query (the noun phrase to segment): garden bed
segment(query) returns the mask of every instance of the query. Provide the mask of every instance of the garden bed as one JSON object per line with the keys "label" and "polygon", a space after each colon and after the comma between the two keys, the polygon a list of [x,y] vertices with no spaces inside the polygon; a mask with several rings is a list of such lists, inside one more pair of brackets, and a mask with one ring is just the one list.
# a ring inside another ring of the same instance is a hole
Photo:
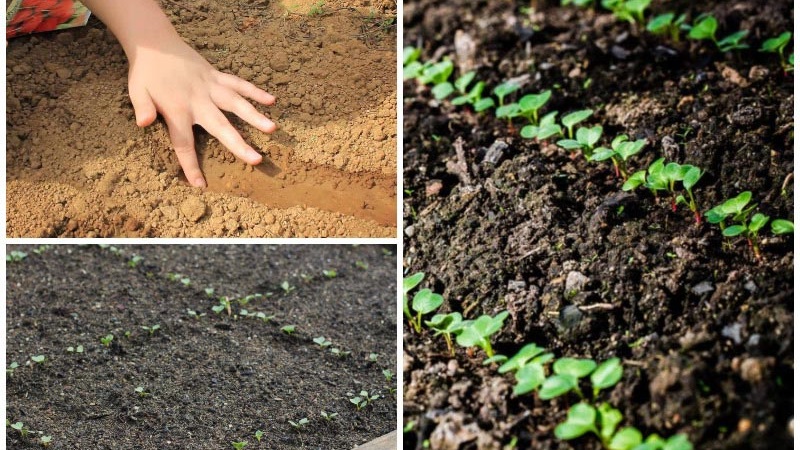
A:
{"label": "garden bed", "polygon": [[[758,238],[763,259],[756,261],[744,238],[724,239],[717,225],[696,222],[685,205],[673,211],[663,193],[659,202],[647,189],[623,191],[610,163],[590,163],[558,147],[555,140],[522,139],[522,118],[510,122],[435,98],[429,88],[409,79],[404,84],[404,262],[406,273],[426,272],[423,286],[445,295],[440,312],[462,312],[466,319],[507,310],[511,314],[494,341],[498,353],[510,356],[532,341],[560,356],[604,359],[615,356],[622,359],[625,373],[620,383],[601,398],[622,411],[625,424],[663,436],[685,433],[696,449],[791,449],[790,423],[793,413],[793,237],[773,235],[766,226]],[[758,52],[762,42],[794,27],[792,2],[654,2],[647,17],[668,11],[687,12],[692,19],[707,11],[718,19],[720,37],[745,28],[750,49],[723,53],[711,43],[682,39],[678,45],[618,20],[607,10],[562,7],[554,2],[488,2],[407,2],[404,9],[404,44],[422,49],[420,61],[454,60],[453,80],[473,69],[487,85],[484,96],[501,83],[513,79],[523,86],[509,101],[550,88],[553,96],[542,112],[594,109],[585,126],[602,125],[606,142],[619,133],[648,142],[628,163],[632,170],[646,169],[657,157],[697,166],[706,171],[693,191],[702,213],[743,191],[751,191],[757,210],[772,218],[793,219],[793,74],[782,71],[777,55]],[[425,330],[421,335],[406,327],[404,337],[404,422],[414,422],[404,436],[406,449],[421,448],[426,441],[434,449],[499,449],[517,438],[518,448],[555,449],[596,449],[597,439],[583,438],[567,442],[554,438],[554,426],[564,421],[569,400],[543,401],[531,395],[513,396],[514,376],[480,364],[486,356],[479,350],[470,357],[460,347],[451,359],[442,339]]]}
{"label": "garden bed", "polygon": [[266,157],[259,167],[248,167],[202,130],[196,133],[196,145],[209,187],[202,191],[190,187],[183,177],[162,119],[146,129],[137,129],[127,91],[127,61],[121,48],[109,31],[94,17],[85,27],[12,39],[8,44],[7,93],[7,231],[10,236],[41,237],[75,237],[136,236],[177,237],[247,236],[251,237],[334,236],[385,237],[396,236],[396,99],[394,3],[341,0],[323,3],[304,1],[269,2],[259,1],[217,3],[203,0],[180,2],[161,2],[181,35],[217,68],[255,83],[277,97],[277,105],[261,109],[278,124],[279,130],[271,135],[262,134],[234,116],[229,116],[246,141]]}
{"label": "garden bed", "polygon": [[[144,449],[185,448],[210,449],[232,448],[231,442],[248,442],[246,449],[352,448],[396,429],[396,378],[388,382],[382,370],[396,368],[396,259],[393,246],[157,246],[153,245],[109,247],[59,245],[50,247],[10,246],[6,252],[26,252],[24,260],[7,263],[7,368],[14,362],[20,364],[7,378],[7,418],[31,430],[25,438],[7,426],[7,448],[38,448],[42,436],[52,436],[51,448]],[[378,397],[359,411],[350,400],[363,390]],[[232,300],[232,313],[212,311],[220,295]],[[333,344],[323,348],[312,340],[322,335]],[[288,422],[307,418],[309,423],[297,430]],[[243,306],[236,299],[260,293]],[[335,347],[351,354],[338,357],[330,350]],[[288,324],[297,327],[291,335],[281,330]],[[43,363],[33,363],[31,356],[45,355]],[[327,422],[320,412],[339,415]],[[323,270],[336,270],[335,278],[324,275]],[[254,437],[258,429],[264,433],[260,443]],[[113,334],[106,347],[100,339]],[[275,317],[265,322],[257,313]]]}

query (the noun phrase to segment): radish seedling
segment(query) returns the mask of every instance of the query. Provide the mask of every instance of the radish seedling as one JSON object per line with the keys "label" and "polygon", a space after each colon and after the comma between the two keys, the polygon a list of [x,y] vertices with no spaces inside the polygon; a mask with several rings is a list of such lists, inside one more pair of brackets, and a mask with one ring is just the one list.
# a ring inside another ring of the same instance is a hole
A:
{"label": "radish seedling", "polygon": [[490,97],[482,97],[486,84],[482,80],[475,83],[471,89],[467,90],[469,83],[471,83],[475,76],[475,72],[470,72],[463,75],[456,80],[454,84],[455,87],[461,95],[452,100],[453,105],[459,106],[466,104],[471,104],[477,113],[495,106],[494,100]]}
{"label": "radish seedling", "polygon": [[52,436],[46,435],[40,437],[40,444],[44,447],[49,447],[52,443]]}
{"label": "radish seedling", "polygon": [[534,343],[531,343],[524,346],[513,356],[506,361],[503,365],[498,368],[498,373],[505,373],[511,371],[516,371],[521,370],[524,366],[546,351],[546,349],[538,346]]}
{"label": "radish seedling", "polygon": [[[356,406],[359,411],[367,406],[375,400],[379,398],[379,394],[374,394],[370,395],[366,390],[362,390],[358,395],[353,397],[348,400]],[[348,393],[347,396],[353,395],[352,393]]]}
{"label": "radish seedling", "polygon": [[408,298],[408,293],[418,285],[422,281],[424,277],[424,273],[418,272],[413,275],[403,278],[403,302],[402,306],[403,312],[409,322],[413,327],[413,317],[411,313]]}
{"label": "radish seedling", "polygon": [[422,289],[416,293],[412,301],[412,308],[416,313],[411,322],[416,332],[421,334],[422,316],[424,315],[433,312],[441,306],[444,300],[442,296],[433,292],[429,289]]}
{"label": "radish seedling", "polygon": [[671,12],[659,15],[650,20],[646,29],[656,35],[666,35],[670,37],[673,43],[677,44],[680,40],[680,31],[686,20],[686,14],[682,14],[676,18],[675,13]]}
{"label": "radish seedling", "polygon": [[27,253],[19,251],[11,251],[11,252],[7,254],[6,259],[7,262],[19,262],[26,258],[28,256]]}
{"label": "radish seedling", "polygon": [[368,270],[369,266],[369,265],[367,262],[358,260],[360,261],[358,261],[355,262],[355,266],[363,270]]}
{"label": "radish seedling", "polygon": [[254,434],[255,437],[259,443],[260,443],[263,436],[264,436],[264,432],[261,430],[256,430],[256,431]]}
{"label": "radish seedling", "polygon": [[285,280],[285,281],[282,282],[280,286],[281,288],[284,292],[284,294],[289,294],[294,291],[297,288],[289,283],[289,282]]}
{"label": "radish seedling", "polygon": [[330,279],[335,278],[336,278],[338,274],[336,270],[335,269],[332,269],[328,270],[323,270],[323,275]]}
{"label": "radish seedling", "polygon": [[644,12],[649,6],[652,0],[602,0],[601,4],[605,8],[611,10],[616,17],[620,20],[627,21],[633,24],[644,24]]}
{"label": "radish seedling", "polygon": [[113,334],[109,334],[105,336],[100,338],[100,343],[106,347],[110,347],[111,343],[114,339],[114,335]]}
{"label": "radish seedling", "polygon": [[338,348],[332,348],[331,347],[330,352],[336,356],[342,358],[347,356],[351,354],[351,352],[349,351],[345,351],[341,350]]}
{"label": "radish seedling", "polygon": [[320,412],[322,416],[326,421],[331,422],[337,415],[338,417],[338,413],[328,413],[324,410]]}
{"label": "radish seedling", "polygon": [[598,142],[602,135],[603,127],[599,125],[591,128],[582,127],[577,130],[575,139],[563,139],[558,141],[556,144],[565,149],[572,151],[580,150],[586,159],[590,160],[591,156],[595,150],[594,145]]}
{"label": "radish seedling", "polygon": [[142,386],[139,386],[134,389],[134,392],[139,395],[139,397],[145,397],[149,395]]}
{"label": "radish seedling", "polygon": [[84,349],[82,345],[79,345],[76,347],[71,346],[66,349],[68,353],[83,353],[84,351]]}
{"label": "radish seedling", "polygon": [[556,135],[563,136],[562,127],[558,124],[556,122],[557,111],[552,111],[541,118],[538,125],[527,125],[522,128],[520,133],[523,138],[531,139],[535,138],[541,141]]}
{"label": "radish seedling", "polygon": [[563,125],[567,128],[567,139],[573,139],[573,130],[574,126],[581,122],[585,120],[593,114],[593,110],[589,109],[586,109],[573,112],[562,117],[561,121]]}
{"label": "radish seedling", "polygon": [[8,378],[12,377],[16,369],[20,367],[18,362],[11,362],[11,364],[7,367],[6,372]]}
{"label": "radish seedling", "polygon": [[590,380],[592,384],[594,398],[598,395],[600,390],[609,388],[617,384],[623,376],[623,369],[619,358],[614,357],[607,360],[597,366],[590,376]]}
{"label": "radish seedling", "polygon": [[291,420],[289,420],[289,422],[293,427],[299,431],[299,430],[310,422],[307,418],[302,418],[297,422],[295,422]]}
{"label": "radish seedling", "polygon": [[206,315],[205,313],[200,313],[199,315],[196,311],[189,309],[187,309],[187,315],[196,319],[199,320],[199,318]]}
{"label": "radish seedling", "polygon": [[760,250],[758,244],[758,232],[769,222],[769,217],[761,213],[756,213],[748,221],[746,216],[741,220],[739,224],[728,226],[723,231],[723,235],[727,237],[734,237],[744,234],[749,245],[752,249],[756,259],[760,261],[761,257]]}
{"label": "radish seedling", "polygon": [[508,311],[502,311],[494,317],[487,315],[483,315],[476,319],[462,322],[462,329],[458,334],[456,339],[458,344],[463,347],[472,347],[477,346],[484,350],[487,356],[491,358],[495,356],[490,340],[490,337],[501,329],[504,321],[509,315]]}
{"label": "radish seedling", "polygon": [[235,450],[242,450],[248,443],[245,441],[238,441],[240,442],[233,441],[235,442],[231,442],[231,444]]}
{"label": "radish seedling", "polygon": [[783,219],[774,219],[771,224],[771,230],[773,234],[777,235],[788,234],[793,233],[793,222]]}
{"label": "radish seedling", "polygon": [[718,24],[717,20],[712,16],[707,14],[703,14],[696,19],[689,32],[688,37],[695,40],[711,40],[721,52],[727,52],[733,50],[750,48],[747,44],[741,42],[742,39],[747,36],[749,30],[741,30],[731,34],[721,40],[717,40],[716,35]]}
{"label": "radish seedling", "polygon": [[695,166],[689,165],[682,166],[683,172],[682,183],[689,197],[689,202],[683,195],[679,195],[676,199],[676,204],[686,204],[694,214],[696,224],[701,224],[702,220],[700,215],[693,195],[692,188],[699,180],[703,174],[702,170]]}
{"label": "radish seedling", "polygon": [[285,333],[285,334],[290,335],[294,333],[296,329],[296,326],[294,325],[285,325],[287,326],[283,326],[280,330]]}
{"label": "radish seedling", "polygon": [[314,338],[313,341],[315,343],[321,347],[323,348],[328,347],[332,345],[332,342],[328,340],[325,337],[321,336],[320,337]]}
{"label": "radish seedling", "polygon": [[[744,234],[749,245],[752,249],[756,259],[760,261],[761,257],[758,245],[757,236],[761,228],[768,222],[769,218],[761,213],[757,213],[750,218],[750,213],[758,206],[754,204],[749,205],[752,195],[751,191],[744,191],[735,197],[727,200],[721,204],[716,206],[705,213],[707,220],[713,224],[719,224],[725,237],[734,237]],[[735,225],[726,226],[725,221],[730,218]]]}
{"label": "radish seedling", "polygon": [[368,360],[371,362],[377,362],[378,358],[379,355],[376,353],[370,353],[368,356]]}
{"label": "radish seedling", "polygon": [[768,39],[762,44],[760,51],[763,52],[775,53],[779,55],[781,66],[786,72],[789,65],[784,58],[784,50],[788,43],[791,39],[792,33],[787,31],[774,38]]}
{"label": "radish seedling", "polygon": [[539,124],[538,110],[548,102],[551,96],[551,92],[549,89],[538,94],[529,94],[522,97],[519,102],[519,115],[529,120],[531,124],[535,125]]}
{"label": "radish seedling", "polygon": [[142,329],[147,330],[150,336],[151,336],[157,331],[160,329],[160,324],[156,324],[152,326],[141,326]]}
{"label": "radish seedling", "polygon": [[231,303],[228,297],[218,297],[219,304],[211,308],[216,314],[220,314],[222,311],[226,311],[229,316],[232,314],[231,307]]}
{"label": "radish seedling", "polygon": [[434,331],[436,336],[443,335],[447,344],[448,350],[453,357],[455,353],[452,343],[451,335],[459,333],[462,323],[462,317],[459,311],[447,314],[436,314],[430,321],[426,321],[426,325]]}
{"label": "radish seedling", "polygon": [[391,370],[387,369],[383,369],[382,372],[382,373],[384,376],[387,383],[391,383],[393,377],[393,373]]}
{"label": "radish seedling", "polygon": [[544,400],[548,400],[565,394],[570,391],[572,391],[583,397],[578,385],[578,379],[588,376],[598,366],[592,359],[560,358],[553,363],[553,370],[555,374],[546,379],[542,384],[539,394],[540,398]]}
{"label": "radish seedling", "polygon": [[207,297],[213,297],[215,292],[214,288],[208,287],[204,289],[204,291]]}
{"label": "radish seedling", "polygon": [[502,107],[504,104],[505,97],[516,91],[520,89],[520,85],[515,82],[508,81],[501,84],[495,87],[493,91],[494,95],[498,97],[500,107]]}
{"label": "radish seedling", "polygon": [[628,136],[623,134],[615,138],[611,144],[611,149],[600,147],[594,150],[589,159],[591,161],[601,161],[611,159],[614,166],[616,175],[626,180],[628,176],[626,163],[628,158],[640,152],[647,142],[643,138],[635,141],[629,141]]}
{"label": "radish seedling", "polygon": [[137,255],[133,255],[133,256],[127,263],[129,267],[134,268],[138,266],[138,265],[143,259],[142,257]]}
{"label": "radish seedling", "polygon": [[405,80],[417,78],[421,73],[423,66],[418,60],[421,54],[421,49],[409,46],[408,46],[403,49],[403,79]]}
{"label": "radish seedling", "polygon": [[15,422],[17,423],[10,424],[10,427],[15,430],[19,433],[21,437],[25,438],[29,432],[29,430],[24,426],[23,422]]}

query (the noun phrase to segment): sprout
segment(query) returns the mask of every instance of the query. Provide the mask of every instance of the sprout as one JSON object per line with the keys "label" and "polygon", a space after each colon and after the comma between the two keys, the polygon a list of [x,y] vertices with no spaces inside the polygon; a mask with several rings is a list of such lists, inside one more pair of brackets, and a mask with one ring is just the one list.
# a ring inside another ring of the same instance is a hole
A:
{"label": "sprout", "polygon": [[322,416],[326,421],[331,422],[334,418],[338,416],[338,413],[328,413],[324,410],[320,412]]}
{"label": "sprout", "polygon": [[383,368],[382,373],[384,376],[387,383],[391,383],[393,376],[394,375],[392,371],[388,369],[384,369]]}
{"label": "sprout", "polygon": [[296,289],[296,287],[291,285],[288,281],[284,280],[281,284],[280,286],[282,290],[283,290],[285,294],[288,294],[292,292]]}
{"label": "sprout", "polygon": [[145,397],[148,395],[149,395],[142,386],[139,386],[135,388],[134,391],[136,393],[141,397]]}
{"label": "sprout", "polygon": [[444,300],[442,296],[433,292],[429,289],[422,289],[415,294],[412,303],[412,309],[416,312],[416,316],[412,318],[411,322],[416,332],[420,334],[421,330],[422,315],[432,312],[439,308],[442,304]]}
{"label": "sprout", "polygon": [[264,435],[264,432],[261,430],[256,430],[254,434],[254,435],[259,443]]}
{"label": "sprout", "polygon": [[614,357],[607,360],[600,364],[592,373],[590,378],[593,388],[593,395],[596,397],[599,393],[599,391],[613,386],[617,384],[623,375],[623,369],[619,358]]}
{"label": "sprout", "polygon": [[321,336],[320,337],[314,338],[313,341],[315,343],[321,347],[324,348],[329,346],[333,343],[325,338],[326,337]]}
{"label": "sprout", "polygon": [[34,363],[41,364],[45,362],[46,356],[44,355],[35,355],[30,358]]}
{"label": "sprout", "polygon": [[682,14],[676,18],[674,13],[671,12],[659,15],[650,20],[646,28],[650,32],[657,35],[668,35],[672,40],[672,42],[677,44],[680,40],[680,33],[681,27],[685,22],[686,18],[686,14]]}
{"label": "sprout", "polygon": [[430,321],[426,321],[427,326],[434,330],[436,335],[444,335],[445,340],[449,351],[453,357],[455,353],[452,343],[451,335],[459,332],[462,322],[462,315],[458,312],[454,312],[449,314],[436,314]]}
{"label": "sprout", "polygon": [[516,91],[520,88],[520,85],[515,82],[511,81],[507,81],[495,87],[493,91],[494,95],[498,97],[499,102],[500,106],[503,106],[505,97]]}
{"label": "sprout", "polygon": [[6,368],[7,377],[12,377],[16,369],[20,367],[18,362],[11,362],[11,364]]}
{"label": "sprout", "polygon": [[413,317],[411,314],[408,301],[408,293],[418,285],[422,281],[424,277],[424,273],[419,272],[403,279],[403,304],[402,306],[404,314],[409,321],[409,323],[413,323]]}
{"label": "sprout", "polygon": [[160,329],[160,324],[154,324],[156,325],[148,326],[141,326],[141,328],[148,331],[151,336],[158,330]]}
{"label": "sprout", "polygon": [[710,40],[715,43],[719,50],[723,52],[739,49],[745,49],[750,47],[748,45],[740,42],[748,33],[748,30],[741,30],[730,35],[718,41],[716,35],[718,24],[717,20],[712,16],[707,14],[703,14],[696,19],[689,32],[688,37],[695,40]]}
{"label": "sprout", "polygon": [[573,139],[573,130],[574,126],[583,121],[589,117],[593,114],[593,110],[589,109],[586,109],[573,112],[564,116],[561,120],[562,124],[566,127],[568,132],[566,136],[570,139]]}
{"label": "sprout", "polygon": [[538,125],[527,125],[522,128],[520,133],[523,138],[531,139],[535,138],[541,141],[556,135],[563,136],[562,127],[558,124],[556,122],[557,111],[552,111],[541,118]]}
{"label": "sprout", "polygon": [[775,53],[779,55],[781,66],[787,72],[789,65],[784,58],[784,50],[791,38],[792,34],[789,30],[776,37],[764,41],[760,50],[762,52]]}
{"label": "sprout", "polygon": [[628,158],[640,152],[647,142],[643,138],[636,141],[629,141],[627,135],[623,134],[615,138],[612,142],[611,149],[600,147],[594,150],[589,159],[591,161],[601,161],[611,159],[614,166],[616,175],[626,180],[628,176],[626,163]]}
{"label": "sprout", "polygon": [[337,277],[337,272],[335,269],[332,269],[328,270],[323,270],[323,274],[328,278],[332,279]]}
{"label": "sprout", "polygon": [[459,106],[466,104],[471,104],[477,113],[495,106],[494,100],[490,97],[482,97],[486,84],[482,80],[475,83],[472,88],[468,90],[468,87],[475,77],[476,72],[472,71],[465,74],[458,78],[454,84],[456,90],[461,94],[452,100],[453,105]]}
{"label": "sprout", "polygon": [[563,139],[558,141],[557,144],[561,147],[568,150],[580,150],[588,161],[595,150],[594,145],[598,142],[602,135],[603,127],[598,125],[592,128],[588,128],[582,127],[577,130],[576,139]]}
{"label": "sprout", "polygon": [[519,102],[520,116],[527,118],[534,126],[539,124],[538,110],[548,102],[552,94],[549,89],[538,94],[529,94],[522,97]]}
{"label": "sprout", "polygon": [[285,333],[289,335],[293,334],[295,332],[296,328],[296,326],[294,325],[285,325],[287,326],[283,326],[280,330]]}
{"label": "sprout", "polygon": [[27,253],[19,251],[11,251],[11,252],[7,254],[6,259],[7,262],[19,262],[26,258],[28,256]]}
{"label": "sprout", "polygon": [[477,346],[483,349],[489,358],[495,357],[494,353],[489,337],[501,329],[504,321],[509,315],[508,311],[504,311],[493,317],[484,314],[474,321],[466,321],[462,323],[462,328],[460,332],[457,336],[457,343],[464,347],[470,347]]}
{"label": "sprout", "polygon": [[216,314],[220,314],[222,311],[226,311],[229,316],[231,315],[231,303],[229,297],[218,297],[219,304],[211,308]]}
{"label": "sprout", "polygon": [[686,204],[694,214],[696,224],[701,224],[702,220],[700,215],[692,192],[692,188],[699,180],[703,174],[702,170],[696,166],[688,165],[682,166],[683,174],[682,182],[685,190],[686,190],[690,200],[687,202],[684,196],[680,194],[676,199],[676,204]]}
{"label": "sprout", "polygon": [[602,6],[607,9],[611,10],[618,19],[630,22],[632,24],[644,24],[644,10],[648,8],[652,0],[602,0]]}
{"label": "sprout", "polygon": [[100,338],[101,343],[106,347],[109,347],[114,338],[114,334],[109,334],[105,336]]}
{"label": "sprout", "polygon": [[235,450],[242,450],[248,443],[245,441],[237,441],[239,442],[233,441],[235,442],[231,442],[231,444]]}
{"label": "sprout", "polygon": [[293,427],[299,431],[299,430],[310,422],[307,418],[302,418],[297,422],[295,422],[291,420],[289,420],[289,422]]}
{"label": "sprout", "polygon": [[[758,244],[758,232],[769,222],[769,217],[757,212],[750,219],[750,213],[756,208],[755,204],[749,205],[752,195],[750,191],[744,191],[735,197],[727,200],[721,204],[716,206],[705,213],[708,221],[713,224],[719,224],[725,237],[733,237],[741,235],[745,235],[748,245],[752,248],[754,255],[757,260],[761,259],[760,250]],[[726,227],[725,222],[729,217],[734,224]]]}
{"label": "sprout", "polygon": [[771,229],[772,233],[776,235],[787,234],[793,233],[793,222],[783,219],[774,219],[771,224]]}

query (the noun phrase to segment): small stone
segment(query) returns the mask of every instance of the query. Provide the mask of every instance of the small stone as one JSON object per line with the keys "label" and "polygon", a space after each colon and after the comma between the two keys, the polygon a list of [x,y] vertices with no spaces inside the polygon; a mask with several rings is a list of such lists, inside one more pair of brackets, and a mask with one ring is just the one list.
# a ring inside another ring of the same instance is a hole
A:
{"label": "small stone", "polygon": [[699,296],[709,292],[713,292],[715,289],[714,284],[709,281],[704,281],[696,285],[691,288],[692,293]]}
{"label": "small stone", "polygon": [[565,284],[564,295],[565,298],[569,299],[573,297],[583,290],[583,289],[590,280],[590,279],[581,273],[576,271],[572,271],[568,273]]}
{"label": "small stone", "polygon": [[507,289],[510,291],[524,291],[527,285],[525,281],[519,280],[510,280],[507,285]]}
{"label": "small stone", "polygon": [[204,202],[197,197],[190,197],[183,202],[182,202],[180,206],[180,210],[181,214],[189,220],[193,222],[197,222],[205,215],[206,211],[206,206]]}
{"label": "small stone", "polygon": [[492,166],[496,166],[501,159],[503,158],[505,150],[509,148],[508,144],[502,141],[498,140],[493,143],[488,149],[484,157],[481,162],[483,164],[488,164]]}
{"label": "small stone", "polygon": [[749,357],[742,361],[739,368],[740,375],[742,379],[752,384],[755,384],[761,382],[766,374],[767,369],[765,360],[759,358]]}
{"label": "small stone", "polygon": [[755,293],[756,292],[758,288],[756,284],[751,280],[749,280],[745,283],[744,288],[751,293]]}
{"label": "small stone", "polygon": [[441,190],[443,186],[442,180],[434,179],[430,180],[426,183],[425,193],[427,197],[437,196]]}
{"label": "small stone", "polygon": [[737,428],[738,432],[743,434],[748,432],[752,427],[752,423],[751,419],[743,418],[738,421]]}
{"label": "small stone", "polygon": [[583,314],[576,305],[568,305],[560,311],[559,316],[559,322],[562,327],[566,329],[572,328],[580,323],[582,319]]}
{"label": "small stone", "polygon": [[405,232],[406,236],[411,237],[414,235],[414,231],[415,231],[414,225],[410,225],[404,229],[404,234]]}
{"label": "small stone", "polygon": [[760,81],[766,78],[769,74],[769,70],[763,66],[755,65],[750,68],[748,75],[748,78],[752,81]]}
{"label": "small stone", "polygon": [[734,341],[735,344],[741,344],[742,340],[741,333],[742,328],[742,324],[738,323],[736,323],[729,325],[725,326],[722,331],[722,335]]}

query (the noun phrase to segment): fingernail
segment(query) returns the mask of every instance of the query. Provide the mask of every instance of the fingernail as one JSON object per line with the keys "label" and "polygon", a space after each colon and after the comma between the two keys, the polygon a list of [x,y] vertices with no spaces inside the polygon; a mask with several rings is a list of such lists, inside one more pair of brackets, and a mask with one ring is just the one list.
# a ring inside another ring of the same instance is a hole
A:
{"label": "fingernail", "polygon": [[193,181],[193,185],[196,187],[204,188],[206,187],[206,183],[204,179],[202,177],[198,177]]}

